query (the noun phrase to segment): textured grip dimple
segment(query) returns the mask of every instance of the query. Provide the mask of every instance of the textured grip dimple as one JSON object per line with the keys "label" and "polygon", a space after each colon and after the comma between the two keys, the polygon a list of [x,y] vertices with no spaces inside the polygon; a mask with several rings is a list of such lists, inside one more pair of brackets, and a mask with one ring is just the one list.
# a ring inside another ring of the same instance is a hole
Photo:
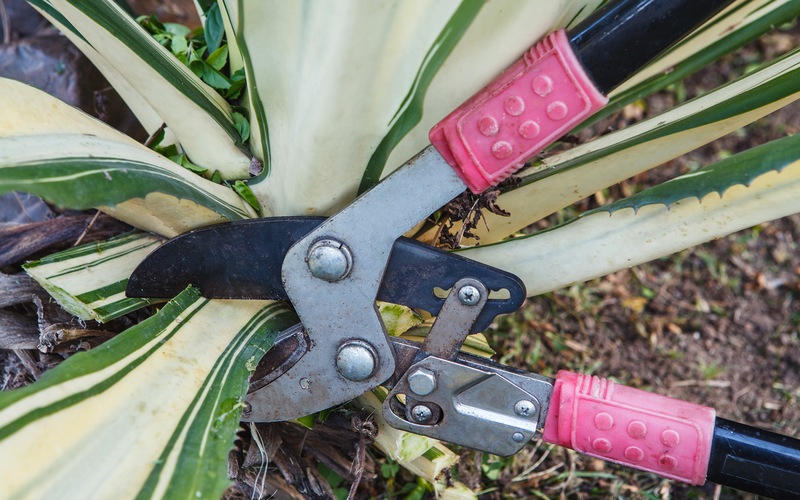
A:
{"label": "textured grip dimple", "polygon": [[463,104],[433,128],[429,135],[432,144],[455,169],[470,189],[476,194],[498,183],[523,166],[525,162],[606,104],[608,100],[596,89],[575,56],[564,31],[560,30],[551,34],[532,47],[525,55],[490,84]]}
{"label": "textured grip dimple", "polygon": [[585,454],[658,474],[662,476],[698,485],[705,482],[715,423],[715,409],[616,384],[610,380],[564,371],[558,374],[544,429],[543,439],[548,442],[571,448]]}

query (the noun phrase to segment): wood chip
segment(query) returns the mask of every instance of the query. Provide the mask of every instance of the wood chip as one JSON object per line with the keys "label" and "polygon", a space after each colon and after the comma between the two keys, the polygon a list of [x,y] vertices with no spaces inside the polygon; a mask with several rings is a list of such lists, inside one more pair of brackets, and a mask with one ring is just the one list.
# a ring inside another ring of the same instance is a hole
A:
{"label": "wood chip", "polygon": [[36,319],[28,316],[7,311],[0,310],[0,349],[35,349],[38,344],[38,331]]}
{"label": "wood chip", "polygon": [[[93,214],[81,214],[25,224],[5,226],[0,227],[0,267],[16,264],[40,252],[50,249],[56,250],[70,247],[80,238],[85,242],[106,238],[122,233],[131,227],[106,215],[99,216],[94,221]],[[91,230],[87,231],[90,226]]]}
{"label": "wood chip", "polygon": [[0,308],[3,308],[19,304],[29,303],[33,295],[42,297],[47,296],[46,292],[31,278],[26,274],[22,273],[10,274],[0,273]]}

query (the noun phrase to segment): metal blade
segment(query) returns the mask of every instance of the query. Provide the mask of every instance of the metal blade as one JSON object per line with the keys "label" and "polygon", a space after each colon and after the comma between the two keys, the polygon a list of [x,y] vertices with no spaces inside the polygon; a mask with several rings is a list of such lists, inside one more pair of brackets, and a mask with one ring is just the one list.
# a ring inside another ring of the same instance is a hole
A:
{"label": "metal blade", "polygon": [[[175,296],[189,285],[197,287],[205,298],[288,300],[280,272],[284,256],[290,247],[326,219],[318,217],[286,217],[247,220],[227,223],[191,231],[172,239],[151,253],[137,268],[129,279],[126,292],[129,297],[167,298]],[[378,300],[404,305],[437,315],[445,302],[446,291],[462,278],[468,276],[480,280],[492,291],[507,290],[505,298],[490,298],[473,326],[472,333],[485,330],[497,315],[512,312],[519,308],[526,295],[523,283],[512,274],[406,238],[399,238],[394,244],[378,295]],[[442,291],[439,297],[433,293],[436,287]]]}
{"label": "metal blade", "polygon": [[172,298],[190,285],[197,287],[205,298],[242,299],[267,299],[284,300],[288,298],[283,286],[280,273],[283,260],[289,248],[326,219],[321,217],[277,217],[266,219],[254,219],[216,225],[190,231],[170,240],[155,250],[135,269],[128,282],[126,292],[127,297],[158,298]]}

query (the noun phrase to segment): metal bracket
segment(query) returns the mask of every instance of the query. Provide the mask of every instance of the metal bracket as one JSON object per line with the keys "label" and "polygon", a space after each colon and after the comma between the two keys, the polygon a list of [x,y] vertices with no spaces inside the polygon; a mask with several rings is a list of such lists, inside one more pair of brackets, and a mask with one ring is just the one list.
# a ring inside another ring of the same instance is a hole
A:
{"label": "metal bracket", "polygon": [[552,387],[552,380],[534,375],[517,373],[494,366],[479,367],[431,356],[413,365],[407,373],[417,376],[421,373],[431,377],[424,394],[416,394],[413,377],[403,377],[388,395],[383,405],[383,414],[389,424],[396,428],[499,455],[507,456],[515,453],[542,430]]}
{"label": "metal bracket", "polygon": [[454,359],[457,355],[460,348],[488,300],[488,290],[480,280],[465,278],[458,281],[451,290],[436,320],[424,342],[422,348],[422,352],[447,359]]}
{"label": "metal bracket", "polygon": [[414,351],[403,349],[398,352],[399,366],[412,359],[416,362],[406,369],[384,402],[383,413],[388,423],[394,427],[496,454],[507,455],[515,453],[543,427],[546,408],[552,389],[552,381],[534,375],[514,373],[497,365],[469,366],[460,360],[459,349],[488,300],[488,290],[480,280],[465,278],[458,281],[451,290],[421,349]]}

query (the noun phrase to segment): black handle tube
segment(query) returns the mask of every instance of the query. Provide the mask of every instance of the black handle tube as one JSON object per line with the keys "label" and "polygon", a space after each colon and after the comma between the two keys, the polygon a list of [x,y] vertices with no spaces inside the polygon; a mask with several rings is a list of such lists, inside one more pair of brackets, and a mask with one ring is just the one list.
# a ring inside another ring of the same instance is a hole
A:
{"label": "black handle tube", "polygon": [[707,478],[708,481],[745,491],[774,498],[800,498],[800,440],[720,418],[716,418]]}
{"label": "black handle tube", "polygon": [[730,4],[734,0],[619,0],[609,2],[592,14],[569,32],[569,40],[579,60],[600,91],[605,94],[618,86],[664,51]]}

